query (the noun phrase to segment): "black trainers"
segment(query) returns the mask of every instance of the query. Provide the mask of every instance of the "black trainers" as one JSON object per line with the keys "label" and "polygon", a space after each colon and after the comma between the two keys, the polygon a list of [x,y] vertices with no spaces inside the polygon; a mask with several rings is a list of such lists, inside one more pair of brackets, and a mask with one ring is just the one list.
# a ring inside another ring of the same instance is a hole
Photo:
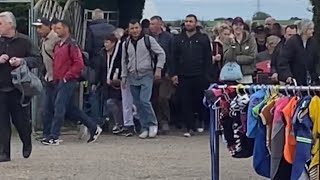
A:
{"label": "black trainers", "polygon": [[53,139],[51,138],[49,139],[50,138],[46,139],[40,142],[44,145],[59,145],[61,141],[62,140],[57,139]]}
{"label": "black trainers", "polygon": [[38,136],[40,137],[36,137],[36,141],[41,141],[39,142],[46,140],[47,138],[43,136]]}
{"label": "black trainers", "polygon": [[122,131],[118,134],[120,134],[126,137],[130,137],[134,135],[135,134],[134,127],[135,126],[128,126],[130,127],[126,127],[122,128]]}
{"label": "black trainers", "polygon": [[112,133],[116,135],[117,135],[123,131],[123,128],[121,127],[116,126],[112,129]]}
{"label": "black trainers", "polygon": [[96,141],[100,135],[102,131],[101,127],[99,126],[98,125],[96,129],[93,133],[92,131],[89,139],[87,142],[88,143],[92,143]]}

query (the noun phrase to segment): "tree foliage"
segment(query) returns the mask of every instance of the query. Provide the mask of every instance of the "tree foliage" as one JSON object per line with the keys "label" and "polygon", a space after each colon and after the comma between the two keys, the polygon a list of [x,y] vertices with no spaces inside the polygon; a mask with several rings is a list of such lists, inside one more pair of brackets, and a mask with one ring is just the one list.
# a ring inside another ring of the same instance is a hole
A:
{"label": "tree foliage", "polygon": [[0,12],[9,11],[14,12],[12,13],[16,16],[17,26],[17,30],[22,33],[27,34],[28,34],[28,30],[29,10],[30,6],[26,3],[0,3]]}
{"label": "tree foliage", "polygon": [[227,19],[223,17],[217,17],[219,18],[215,18],[214,21],[223,21]]}
{"label": "tree foliage", "polygon": [[142,15],[145,3],[145,0],[118,0],[119,18],[119,26],[123,28],[125,28],[127,27],[130,20],[132,19],[136,19],[140,20],[142,17]]}
{"label": "tree foliage", "polygon": [[292,17],[288,20],[301,20],[301,18],[297,17]]}
{"label": "tree foliage", "polygon": [[311,4],[313,5],[313,20],[315,23],[315,35],[317,38],[320,43],[320,31],[319,33],[320,29],[320,1],[318,0],[311,0]]}
{"label": "tree foliage", "polygon": [[258,12],[254,14],[252,20],[264,20],[269,17],[270,17],[270,15],[264,12]]}
{"label": "tree foliage", "polygon": [[[119,11],[119,26],[123,28],[127,27],[130,20],[132,19],[136,19],[140,20],[142,17],[142,15],[145,3],[145,0],[83,0],[84,4],[84,8],[88,9],[92,9],[99,8],[103,10],[114,11]],[[99,4],[99,6],[96,5]]]}

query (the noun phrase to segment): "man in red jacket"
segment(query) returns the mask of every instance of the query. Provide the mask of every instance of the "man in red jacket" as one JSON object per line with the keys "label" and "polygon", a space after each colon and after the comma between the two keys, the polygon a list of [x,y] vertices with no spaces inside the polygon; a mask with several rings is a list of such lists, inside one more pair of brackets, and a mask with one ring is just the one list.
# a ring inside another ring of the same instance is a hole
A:
{"label": "man in red jacket", "polygon": [[91,119],[74,104],[72,99],[77,83],[77,79],[80,77],[82,69],[84,68],[84,64],[82,54],[80,49],[77,44],[75,40],[71,38],[70,33],[70,27],[67,22],[63,21],[59,21],[56,26],[56,33],[62,39],[54,46],[53,69],[53,78],[55,85],[54,100],[53,98],[54,108],[54,112],[52,115],[52,123],[50,137],[41,142],[45,145],[59,145],[60,130],[64,120],[65,116],[72,120],[80,121],[89,129],[90,133],[90,138],[87,143],[95,142],[102,131],[102,129]]}

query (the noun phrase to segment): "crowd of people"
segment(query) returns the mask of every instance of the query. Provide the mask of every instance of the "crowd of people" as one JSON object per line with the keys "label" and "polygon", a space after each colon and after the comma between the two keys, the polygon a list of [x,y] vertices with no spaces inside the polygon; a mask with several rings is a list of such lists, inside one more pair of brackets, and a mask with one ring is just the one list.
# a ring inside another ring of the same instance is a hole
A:
{"label": "crowd of people", "polygon": [[[104,20],[104,12],[97,8],[93,13],[86,37],[85,49],[81,48],[73,37],[69,23],[64,20],[41,18],[32,24],[41,38],[41,45],[38,49],[30,39],[16,31],[16,23],[14,15],[10,12],[0,12],[0,132],[0,161],[10,161],[11,120],[15,126],[23,143],[23,156],[28,159],[32,150],[31,137],[30,106],[22,106],[20,102],[21,92],[13,86],[10,72],[25,62],[30,69],[39,68],[43,70],[41,75],[44,88],[43,117],[43,135],[37,138],[43,145],[59,145],[62,141],[59,136],[65,117],[86,126],[90,135],[88,143],[95,142],[101,133],[106,122],[113,122],[112,132],[117,135],[132,136],[138,132],[140,139],[153,138],[160,134],[165,134],[171,131],[172,127],[185,128],[183,136],[190,137],[208,128],[209,112],[202,104],[203,92],[211,83],[232,84],[251,84],[256,83],[289,84],[295,82],[299,85],[313,85],[318,83],[320,77],[318,44],[313,36],[314,26],[312,20],[304,19],[294,24],[284,27],[271,17],[267,18],[264,25],[245,23],[241,17],[229,18],[212,30],[213,36],[206,32],[194,14],[187,15],[179,33],[166,25],[160,16],[154,16],[148,20],[131,20],[126,30],[115,27]],[[89,102],[91,106],[91,113],[82,112],[75,104],[73,98],[78,81],[88,80],[89,88]],[[83,74],[89,67],[92,71],[88,77]]]}

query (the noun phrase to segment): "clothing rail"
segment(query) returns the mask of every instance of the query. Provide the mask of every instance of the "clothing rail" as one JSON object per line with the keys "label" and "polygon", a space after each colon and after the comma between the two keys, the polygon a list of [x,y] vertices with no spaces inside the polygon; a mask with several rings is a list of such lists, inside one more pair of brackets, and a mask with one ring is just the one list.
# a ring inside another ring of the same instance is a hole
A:
{"label": "clothing rail", "polygon": [[320,90],[320,86],[301,86],[283,85],[229,85],[231,86],[225,85],[219,85],[214,87],[214,88],[223,89],[227,88],[242,89],[261,89],[265,89],[269,88],[283,90],[292,90],[301,91],[316,90]]}
{"label": "clothing rail", "polygon": [[[211,104],[210,109],[210,129],[211,161],[211,180],[219,180],[219,142],[221,131],[220,132],[219,121],[219,114],[220,108],[216,106],[217,101],[213,104]],[[293,85],[295,86],[289,85],[243,85],[239,84],[241,85],[213,85],[209,88],[216,89],[222,89],[231,88],[240,90],[259,90],[264,89],[292,91],[320,91],[320,86],[301,86]],[[320,134],[318,134],[319,139],[320,138]],[[208,89],[209,92],[212,89]],[[319,174],[319,180],[320,178],[320,172]]]}

